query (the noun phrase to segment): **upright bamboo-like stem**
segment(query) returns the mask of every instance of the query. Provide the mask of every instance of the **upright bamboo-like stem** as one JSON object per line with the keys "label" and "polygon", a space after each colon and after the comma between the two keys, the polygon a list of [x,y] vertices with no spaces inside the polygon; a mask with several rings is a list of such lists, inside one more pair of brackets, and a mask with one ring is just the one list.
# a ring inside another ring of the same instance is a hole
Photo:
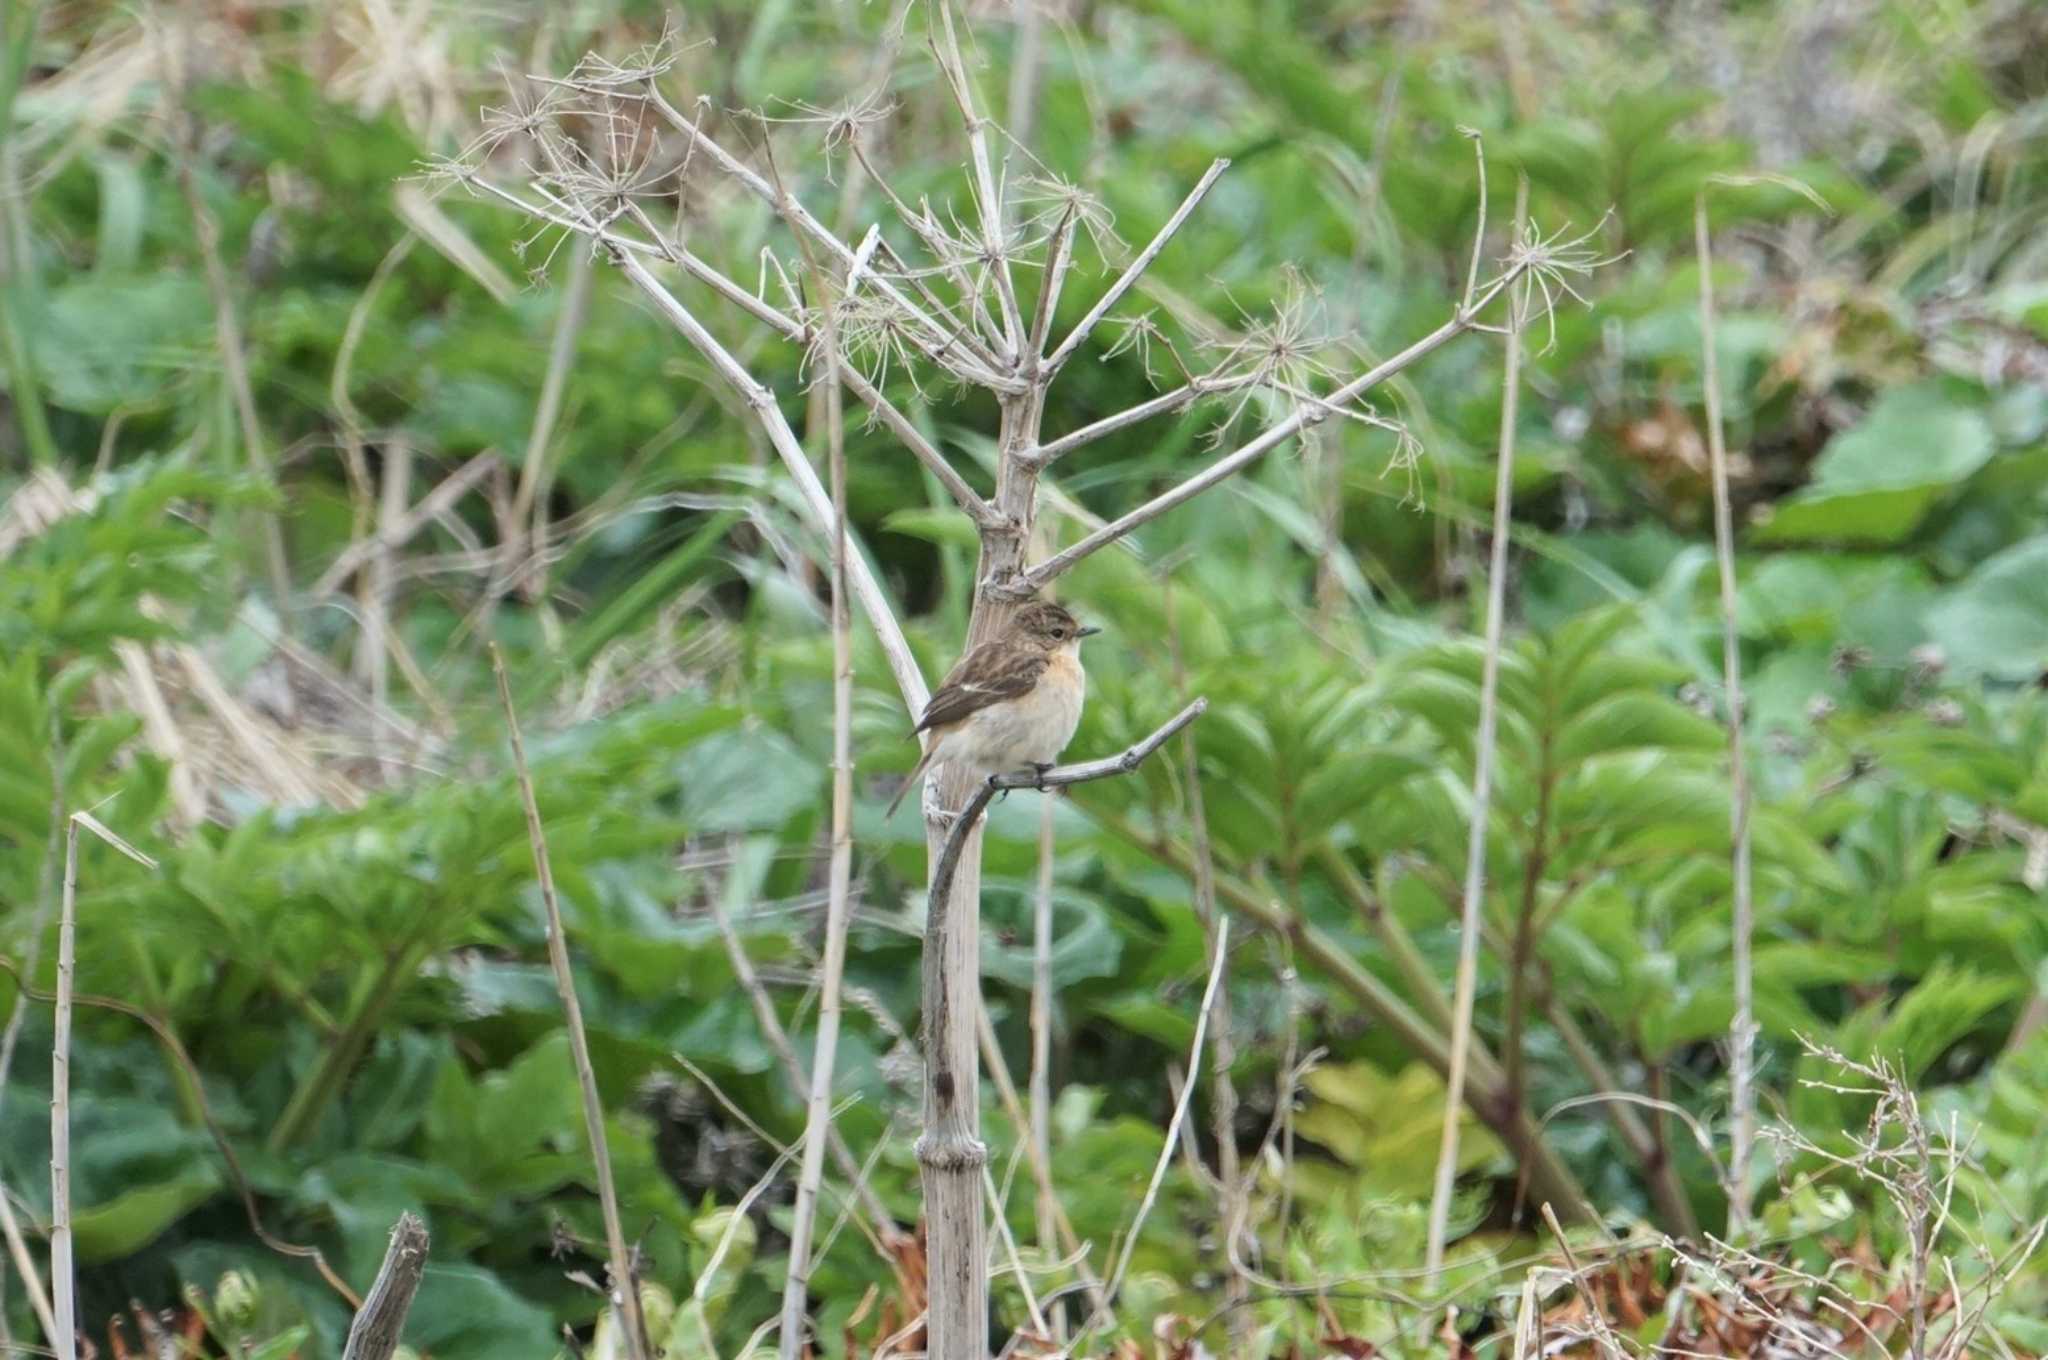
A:
{"label": "upright bamboo-like stem", "polygon": [[1732,513],[1718,372],[1712,261],[1704,190],[1695,202],[1695,243],[1700,276],[1702,359],[1722,623],[1723,660],[1731,770],[1731,824],[1733,891],[1732,963],[1735,1009],[1730,1036],[1731,1120],[1727,1233],[1731,1240],[1742,1240],[1749,1211],[1749,1172],[1755,1138],[1754,1043],[1752,948],[1754,928],[1750,832],[1750,797],[1743,741],[1744,714],[1738,634]]}
{"label": "upright bamboo-like stem", "polygon": [[[1471,1045],[1477,961],[1485,885],[1486,847],[1496,741],[1500,656],[1504,623],[1507,556],[1511,527],[1513,463],[1520,377],[1522,300],[1511,294],[1508,314],[1505,363],[1489,576],[1485,642],[1471,814],[1454,999],[1454,1016],[1440,1148],[1427,1226],[1425,1268],[1433,1286],[1442,1265],[1450,1199],[1455,1181],[1468,1052]],[[1526,217],[1527,179],[1518,188],[1515,231],[1519,240]]]}
{"label": "upright bamboo-like stem", "polygon": [[[975,1051],[980,1021],[978,912],[979,834],[982,813],[998,791],[1017,788],[1055,788],[1129,772],[1205,710],[1207,701],[1196,700],[1143,741],[1116,756],[1034,774],[997,775],[984,780],[955,777],[973,789],[934,847],[923,962],[923,1045],[926,1056],[926,1122],[917,1147],[925,1195],[929,1265],[927,1354],[937,1360],[986,1360],[985,1221],[981,1173],[988,1154],[978,1135],[978,1064]],[[976,895],[968,900],[962,883],[972,884]]]}
{"label": "upright bamboo-like stem", "polygon": [[611,1301],[619,1311],[629,1360],[653,1360],[630,1252],[623,1232],[604,1124],[604,1116],[568,952],[564,926],[539,809],[502,655],[493,645],[491,657],[513,755],[540,892],[546,914],[548,954],[565,1017],[565,1025],[578,1080],[606,1234],[612,1281]]}
{"label": "upright bamboo-like stem", "polygon": [[75,818],[66,822],[65,861],[60,910],[52,1068],[51,1149],[52,1221],[50,1287],[53,1298],[55,1336],[50,1338],[59,1360],[77,1360],[76,1302],[70,1191],[69,1062],[74,992],[76,897],[79,824]]}
{"label": "upright bamboo-like stem", "polygon": [[831,1093],[841,1019],[841,995],[848,925],[852,850],[852,683],[851,620],[847,568],[846,469],[836,314],[825,274],[814,266],[809,272],[818,291],[826,342],[824,390],[832,512],[831,621],[833,659],[833,729],[831,834],[825,947],[821,967],[818,1029],[811,1072],[807,1121],[790,1238],[790,1255],[783,1296],[779,1346],[782,1360],[799,1360],[805,1351],[806,1313],[816,1212],[831,1124]]}

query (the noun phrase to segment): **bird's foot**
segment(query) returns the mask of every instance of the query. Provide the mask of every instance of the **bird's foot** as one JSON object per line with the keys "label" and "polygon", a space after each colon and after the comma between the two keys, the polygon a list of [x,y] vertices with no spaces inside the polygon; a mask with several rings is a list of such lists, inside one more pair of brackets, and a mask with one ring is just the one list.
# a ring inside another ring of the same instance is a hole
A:
{"label": "bird's foot", "polygon": [[1035,786],[1038,791],[1046,791],[1045,777],[1055,768],[1054,762],[1032,762],[1031,767],[1035,773],[1037,778]]}

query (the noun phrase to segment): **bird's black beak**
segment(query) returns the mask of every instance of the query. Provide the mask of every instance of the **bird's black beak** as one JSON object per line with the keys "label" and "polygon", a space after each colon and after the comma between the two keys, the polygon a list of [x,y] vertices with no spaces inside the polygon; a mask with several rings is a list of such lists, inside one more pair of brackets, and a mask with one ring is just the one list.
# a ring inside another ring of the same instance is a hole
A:
{"label": "bird's black beak", "polygon": [[1078,639],[1084,639],[1101,633],[1104,630],[1098,626],[1084,626],[1079,628],[1076,635]]}

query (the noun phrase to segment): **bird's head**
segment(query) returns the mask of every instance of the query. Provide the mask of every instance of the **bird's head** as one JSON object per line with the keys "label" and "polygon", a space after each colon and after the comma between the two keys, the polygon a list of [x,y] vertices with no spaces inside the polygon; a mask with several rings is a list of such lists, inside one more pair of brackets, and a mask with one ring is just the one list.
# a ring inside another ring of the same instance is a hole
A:
{"label": "bird's head", "polygon": [[1023,606],[1014,617],[1011,625],[1016,637],[1049,651],[1056,650],[1102,631],[1098,627],[1083,626],[1063,606],[1047,601],[1034,601]]}

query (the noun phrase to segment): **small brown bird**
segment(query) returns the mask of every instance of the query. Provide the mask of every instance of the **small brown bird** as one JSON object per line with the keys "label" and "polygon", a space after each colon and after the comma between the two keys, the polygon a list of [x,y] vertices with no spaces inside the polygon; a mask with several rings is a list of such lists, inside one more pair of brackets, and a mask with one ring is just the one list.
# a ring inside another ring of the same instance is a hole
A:
{"label": "small brown bird", "polygon": [[1081,626],[1067,610],[1055,603],[1035,600],[1019,609],[1003,635],[974,647],[959,661],[930,700],[915,731],[929,734],[924,753],[888,808],[892,817],[908,791],[933,763],[964,766],[982,775],[1050,766],[1066,746],[1077,727],[1084,700],[1085,676],[1078,654],[1079,641],[1102,630]]}

